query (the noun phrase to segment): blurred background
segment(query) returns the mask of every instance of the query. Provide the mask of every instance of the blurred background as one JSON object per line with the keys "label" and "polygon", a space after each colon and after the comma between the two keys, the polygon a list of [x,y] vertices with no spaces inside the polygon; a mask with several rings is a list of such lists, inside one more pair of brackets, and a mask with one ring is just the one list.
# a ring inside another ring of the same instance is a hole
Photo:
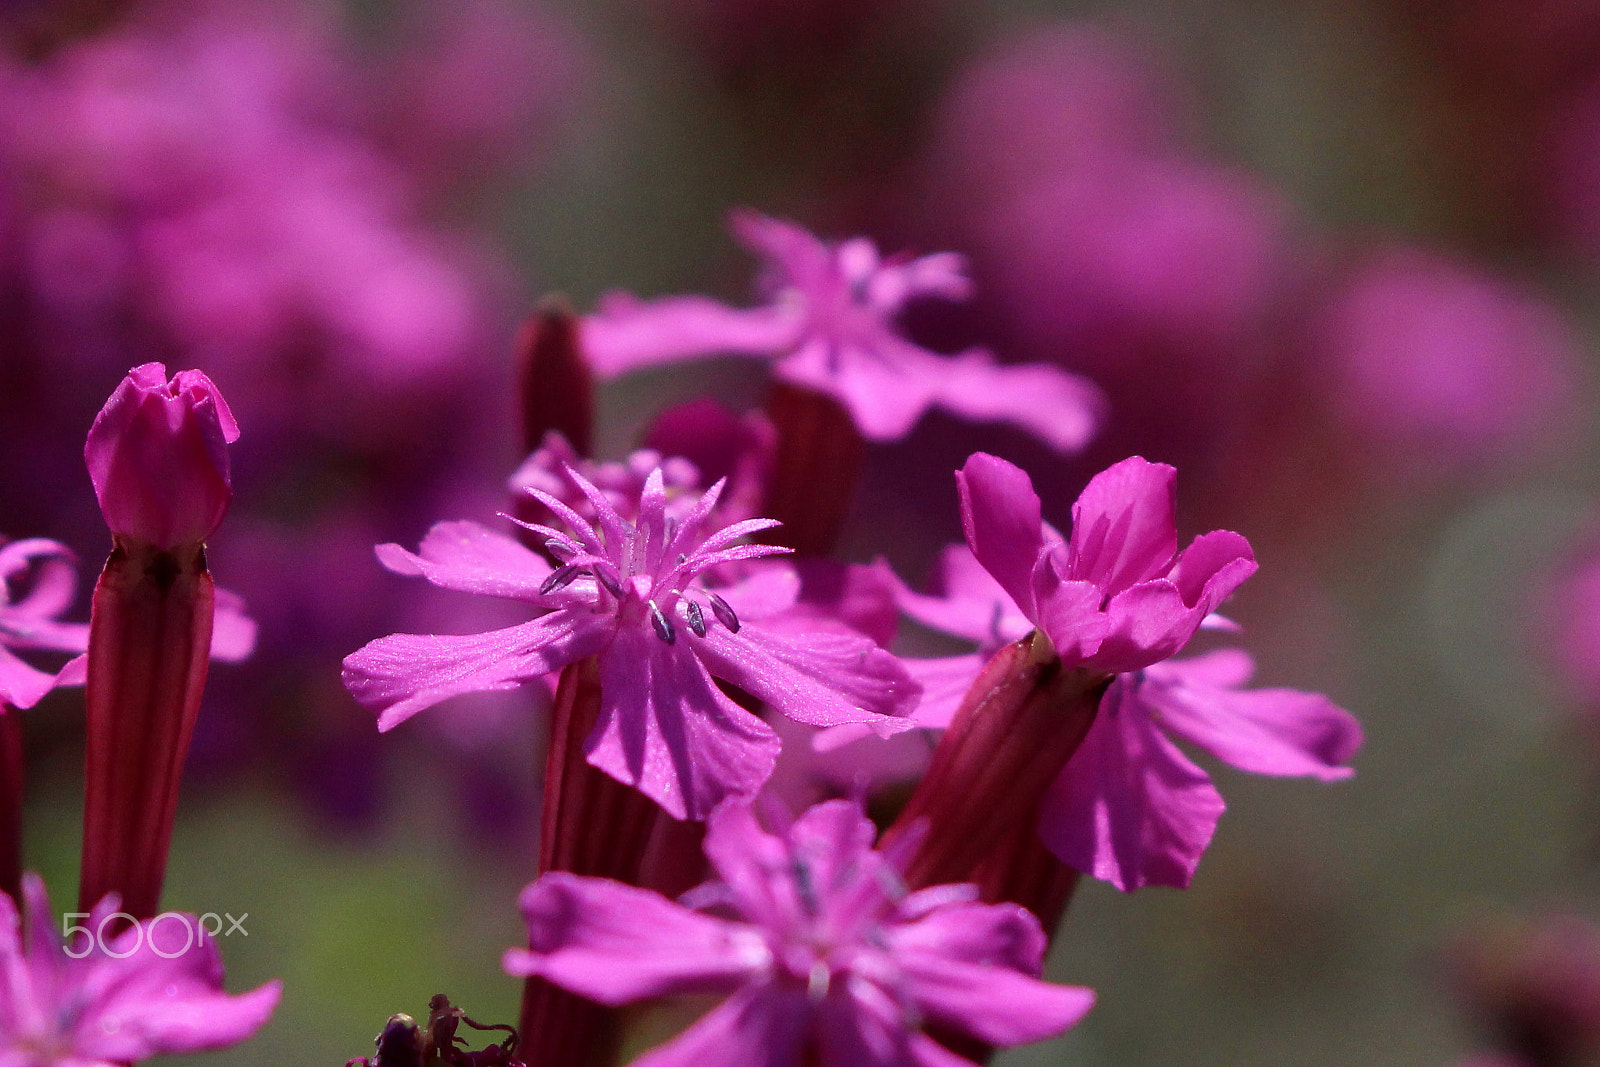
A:
{"label": "blurred background", "polygon": [[[1576,0],[1146,0],[1096,3],[943,0],[3,0],[0,32],[0,535],[58,538],[81,555],[86,586],[109,546],[80,457],[91,418],[128,367],[153,359],[210,373],[238,416],[234,509],[210,549],[216,582],[243,595],[262,630],[250,663],[215,667],[187,776],[168,885],[169,906],[249,918],[222,943],[233,990],[282,977],[283,1006],[256,1041],[199,1064],[330,1063],[367,1053],[383,1020],[442,991],[486,1023],[512,1020],[520,994],[498,954],[524,936],[512,902],[533,871],[539,710],[534,695],[454,701],[381,738],[339,683],[339,659],[383,633],[485,629],[519,615],[383,573],[371,545],[414,542],[438,518],[492,519],[521,455],[514,415],[514,330],[543,292],[562,291],[584,310],[606,289],[750,299],[753,262],[726,236],[726,211],[748,205],[835,238],[866,233],[888,251],[966,253],[979,293],[969,304],[913,307],[906,328],[933,348],[986,344],[1004,360],[1054,361],[1105,388],[1112,417],[1087,455],[1064,461],[1019,433],[929,415],[907,440],[871,451],[845,544],[852,560],[883,554],[914,584],[958,529],[951,472],[977,448],[1028,468],[1058,524],[1089,474],[1132,452],[1178,465],[1181,529],[1245,532],[1263,566],[1231,605],[1267,684],[1324,690],[1362,719],[1369,736],[1354,781],[1329,786],[1216,772],[1230,808],[1192,889],[1127,895],[1086,883],[1057,939],[1049,975],[1100,990],[1095,1012],[1064,1040],[1002,1055],[1000,1064],[1448,1065],[1495,1051],[1536,1067],[1600,1060],[1600,779],[1600,482],[1594,417],[1600,261],[1600,3]],[[81,810],[82,693],[62,691],[28,712],[29,856],[63,907],[74,898]],[[599,454],[621,456],[660,408],[709,391],[736,409],[760,404],[761,368],[725,361],[635,375],[601,391]]]}

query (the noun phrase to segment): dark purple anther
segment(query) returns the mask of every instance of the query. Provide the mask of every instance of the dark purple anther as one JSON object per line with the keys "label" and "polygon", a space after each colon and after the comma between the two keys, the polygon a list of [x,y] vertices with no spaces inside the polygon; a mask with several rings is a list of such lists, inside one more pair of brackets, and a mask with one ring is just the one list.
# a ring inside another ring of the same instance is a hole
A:
{"label": "dark purple anther", "polygon": [[590,569],[600,584],[613,596],[621,600],[624,595],[624,590],[618,577],[607,568],[597,564]]}
{"label": "dark purple anther", "polygon": [[688,626],[699,637],[704,638],[707,633],[707,628],[700,605],[692,601],[687,603],[686,610]]}
{"label": "dark purple anther", "polygon": [[567,542],[551,537],[544,542],[544,546],[551,555],[561,560],[567,560],[578,553],[577,547]]}
{"label": "dark purple anther", "polygon": [[649,605],[650,620],[656,634],[660,640],[669,645],[675,642],[675,630],[665,614],[652,600]]}
{"label": "dark purple anther", "polygon": [[707,596],[716,618],[732,633],[737,633],[740,628],[740,622],[734,611],[721,597],[714,593],[708,593]]}
{"label": "dark purple anther", "polygon": [[558,568],[551,572],[541,584],[539,589],[540,595],[546,595],[562,588],[569,584],[582,572],[580,568],[567,565]]}

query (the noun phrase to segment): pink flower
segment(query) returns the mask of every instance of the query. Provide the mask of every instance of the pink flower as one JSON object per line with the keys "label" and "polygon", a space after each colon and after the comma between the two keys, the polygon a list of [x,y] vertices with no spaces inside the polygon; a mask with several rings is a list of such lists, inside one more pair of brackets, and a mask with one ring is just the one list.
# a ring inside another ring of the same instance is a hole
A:
{"label": "pink flower", "polygon": [[840,400],[863,436],[877,441],[903,437],[928,407],[937,405],[967,419],[1015,423],[1063,452],[1082,448],[1095,428],[1101,404],[1099,392],[1086,381],[1045,365],[1001,366],[980,349],[945,357],[913,344],[894,331],[893,321],[907,302],[922,297],[965,299],[971,288],[958,255],[946,253],[902,260],[881,258],[873,242],[861,237],[829,245],[794,224],[743,211],[731,217],[735,235],[766,262],[769,305],[741,311],[704,297],[682,296],[643,302],[624,294],[611,294],[585,323],[585,348],[599,373],[610,376],[651,364],[728,352],[773,360],[776,376]]}
{"label": "pink flower", "polygon": [[709,820],[705,851],[719,878],[686,897],[734,915],[726,919],[695,911],[650,892],[609,881],[560,873],[546,874],[522,893],[521,908],[530,925],[530,949],[508,950],[504,965],[512,974],[537,975],[610,1006],[679,993],[730,993],[728,999],[675,1039],[634,1060],[635,1067],[677,1067],[728,1063],[791,1067],[811,1048],[825,1067],[952,1067],[968,1063],[920,1031],[924,1019],[970,1035],[988,1045],[1010,1046],[1039,1040],[1073,1026],[1093,1003],[1093,991],[1037,981],[1045,939],[1037,920],[1020,906],[979,904],[971,885],[942,885],[906,895],[893,857],[872,850],[875,827],[852,801],[832,801],[810,808],[782,837],[764,832],[746,803],[725,804]]}
{"label": "pink flower", "polygon": [[1257,774],[1311,777],[1326,782],[1346,779],[1355,772],[1346,765],[1362,744],[1362,729],[1354,717],[1322,695],[1283,688],[1243,690],[1254,668],[1250,657],[1238,649],[1225,649],[1185,660],[1168,660],[1116,678],[1102,700],[1099,712],[1084,741],[1052,786],[1041,809],[1040,833],[1053,853],[1068,864],[1126,891],[1148,885],[1188,886],[1226,805],[1207,773],[1186,757],[1170,738],[1185,740],[1236,768]]}
{"label": "pink flower", "polygon": [[[1095,477],[1074,506],[1072,535],[1066,542],[1041,522],[1040,505],[1025,474],[1003,460],[977,453],[958,475],[966,532],[975,556],[951,549],[943,559],[944,597],[899,591],[901,609],[923,624],[978,642],[978,654],[912,663],[907,668],[928,690],[914,718],[929,727],[948,727],[987,655],[1036,626],[1050,636],[1065,668],[1082,667],[1115,675],[1088,734],[1055,780],[1041,806],[1041,835],[1060,860],[1126,890],[1149,884],[1187,885],[1226,805],[1208,777],[1167,738],[1174,735],[1247,772],[1335,780],[1354,773],[1345,765],[1362,743],[1361,726],[1324,696],[1287,689],[1243,690],[1254,666],[1242,651],[1222,650],[1188,660],[1165,659],[1188,643],[1202,621],[1255,568],[1247,542],[1224,530],[1199,538],[1182,554],[1176,552],[1171,468],[1130,458]],[[832,736],[836,743],[849,737],[847,726]]]}
{"label": "pink flower", "polygon": [[281,994],[276,981],[235,997],[222,991],[223,970],[214,941],[193,915],[171,912],[104,939],[97,931],[112,929],[107,920],[117,909],[115,897],[108,897],[86,918],[87,933],[75,933],[64,946],[55,929],[56,918],[40,878],[31,874],[24,877],[25,927],[10,897],[0,892],[0,1063],[8,1067],[113,1067],[162,1055],[217,1049],[248,1039],[269,1018]]}
{"label": "pink flower", "polygon": [[681,518],[668,515],[665,481],[659,469],[647,477],[633,522],[622,517],[603,492],[574,471],[569,474],[598,517],[593,525],[548,492],[529,490],[567,529],[525,523],[563,563],[556,569],[515,541],[468,521],[435,525],[416,555],[393,545],[378,546],[379,559],[397,573],[420,575],[442,587],[525,600],[539,612],[538,618],[506,629],[465,636],[393,635],[374,641],[345,659],[345,683],[360,702],[380,712],[379,729],[389,729],[418,711],[460,693],[509,689],[590,656],[597,656],[603,697],[600,719],[585,745],[589,763],[650,796],[676,818],[703,818],[724,796],[754,794],[769,775],[779,743],[771,728],[724,696],[711,677],[733,683],[791,718],[816,725],[869,721],[885,734],[905,729],[919,691],[892,655],[844,628],[800,634],[768,630],[759,621],[794,604],[800,580],[789,568],[765,567],[737,584],[710,590],[699,577],[722,564],[784,552],[783,548],[735,542],[774,523],[752,518],[707,534],[703,530],[723,488],[714,484]]}
{"label": "pink flower", "polygon": [[165,549],[202,543],[217,529],[232,499],[227,446],[240,434],[225,400],[203,371],[181,371],[169,381],[162,363],[147,363],[130,371],[94,420],[86,442],[85,458],[106,523],[117,538]]}
{"label": "pink flower", "polygon": [[1030,622],[1050,638],[1064,665],[1114,673],[1136,670],[1176,653],[1189,641],[1203,620],[1257,569],[1247,540],[1235,533],[1218,530],[1200,537],[1179,553],[1175,525],[1175,469],[1132,456],[1095,476],[1074,504],[1072,533],[1066,541],[1042,522],[1040,502],[1027,475],[1010,462],[976,452],[957,475],[964,532],[974,555]]}
{"label": "pink flower", "polygon": [[[76,588],[75,559],[69,549],[57,542],[35,538],[0,544],[0,715],[5,707],[30,708],[57,684],[82,684],[83,662],[77,658],[55,675],[34,668],[16,656],[13,650],[43,650],[80,653],[87,647],[88,625],[58,622],[56,617],[73,603]],[[13,591],[26,588],[20,599],[12,602]]]}

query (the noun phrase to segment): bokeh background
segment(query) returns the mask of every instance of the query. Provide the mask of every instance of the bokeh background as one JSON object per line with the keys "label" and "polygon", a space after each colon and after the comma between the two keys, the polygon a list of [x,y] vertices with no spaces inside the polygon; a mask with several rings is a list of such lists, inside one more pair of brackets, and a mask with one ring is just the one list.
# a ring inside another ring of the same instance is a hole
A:
{"label": "bokeh background", "polygon": [[[532,871],[540,720],[534,696],[454,701],[381,738],[337,681],[340,657],[392,630],[470,630],[516,618],[383,573],[370,546],[415,540],[437,518],[493,516],[520,455],[513,400],[515,327],[548,290],[586,308],[608,288],[748,299],[753,265],[723,228],[728,208],[750,205],[837,238],[864,232],[887,249],[968,254],[979,294],[969,305],[913,307],[907,329],[935,348],[985,343],[1006,360],[1052,360],[1103,385],[1111,421],[1087,455],[1065,461],[1017,433],[929,416],[907,440],[871,451],[845,543],[852,560],[885,555],[913,582],[958,530],[951,473],[974,448],[1000,453],[1030,469],[1058,523],[1088,475],[1130,452],[1177,464],[1183,529],[1235,528],[1251,538],[1263,568],[1232,603],[1266,683],[1324,690],[1360,716],[1369,734],[1354,781],[1331,786],[1216,773],[1231,808],[1191,890],[1123,894],[1086,884],[1059,934],[1049,974],[1100,990],[1096,1011],[1064,1040],[1002,1055],[1000,1064],[1448,1065],[1492,1048],[1511,1022],[1557,1001],[1587,1041],[1600,1030],[1600,795],[1600,484],[1594,414],[1600,262],[1600,4],[1571,0],[1150,0],[1096,3],[940,0],[4,0],[0,29],[0,534],[62,539],[82,555],[86,585],[108,546],[80,456],[89,420],[129,366],[153,359],[209,372],[239,417],[234,510],[210,549],[217,582],[244,595],[262,630],[252,662],[213,670],[173,848],[170,906],[249,917],[223,944],[234,990],[280,976],[287,990],[277,1017],[252,1044],[195,1063],[337,1063],[366,1052],[386,1017],[444,991],[481,1021],[512,1020],[519,995],[498,954],[523,936],[511,902]],[[74,899],[81,800],[81,694],[61,692],[28,713],[30,865],[45,872],[60,907]],[[760,404],[760,368],[726,360],[630,377],[601,391],[599,453],[623,455],[654,411],[708,391],[735,408]]]}

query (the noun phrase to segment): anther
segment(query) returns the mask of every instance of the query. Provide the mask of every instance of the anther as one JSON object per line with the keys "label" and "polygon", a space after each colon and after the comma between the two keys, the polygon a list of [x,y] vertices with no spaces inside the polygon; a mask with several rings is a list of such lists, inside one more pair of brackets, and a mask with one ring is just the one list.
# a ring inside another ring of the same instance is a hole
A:
{"label": "anther", "polygon": [[570,565],[564,565],[553,571],[542,583],[539,589],[541,595],[548,594],[564,587],[569,584],[581,573],[581,569]]}
{"label": "anther", "polygon": [[690,600],[686,606],[687,621],[690,628],[698,637],[704,638],[707,634],[707,628],[700,605]]}
{"label": "anther", "polygon": [[656,634],[660,640],[669,645],[675,642],[675,630],[665,614],[654,602],[650,600],[649,605],[650,619]]}
{"label": "anther", "polygon": [[553,537],[544,541],[544,546],[552,555],[561,560],[566,560],[577,554],[579,548],[568,542]]}
{"label": "anther", "polygon": [[717,619],[732,633],[737,633],[740,628],[740,622],[734,611],[721,597],[714,593],[707,593],[707,598]]}
{"label": "anther", "polygon": [[624,595],[624,590],[618,578],[612,574],[609,568],[600,565],[590,568],[599,583],[613,596],[621,600]]}

